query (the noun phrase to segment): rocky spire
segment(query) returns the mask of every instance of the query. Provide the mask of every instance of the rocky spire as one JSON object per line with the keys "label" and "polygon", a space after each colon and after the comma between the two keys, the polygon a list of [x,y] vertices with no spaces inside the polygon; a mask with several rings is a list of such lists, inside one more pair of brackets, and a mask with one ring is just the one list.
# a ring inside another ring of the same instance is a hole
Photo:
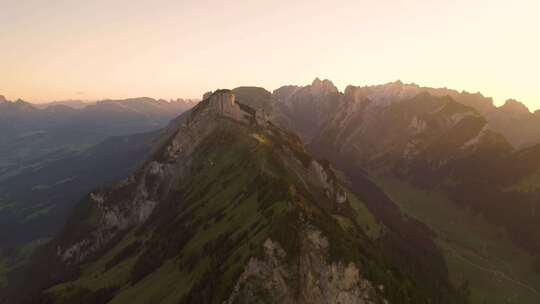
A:
{"label": "rocky spire", "polygon": [[505,103],[501,108],[503,110],[516,114],[530,114],[530,111],[527,106],[520,102],[514,99],[508,99]]}
{"label": "rocky spire", "polygon": [[318,77],[313,80],[313,81],[311,85],[311,89],[312,93],[316,94],[320,94],[337,93],[338,91],[337,87],[329,80],[327,79],[322,80],[322,82]]}

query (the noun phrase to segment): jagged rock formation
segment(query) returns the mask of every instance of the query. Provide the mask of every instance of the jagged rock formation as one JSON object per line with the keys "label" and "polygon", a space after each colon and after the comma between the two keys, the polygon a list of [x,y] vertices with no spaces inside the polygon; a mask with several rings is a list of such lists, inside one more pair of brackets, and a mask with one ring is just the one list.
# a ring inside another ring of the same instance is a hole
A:
{"label": "jagged rock formation", "polygon": [[[236,284],[234,289],[227,303],[253,303],[260,302],[283,303],[337,303],[348,304],[389,303],[378,295],[371,282],[362,278],[356,265],[352,262],[346,265],[342,263],[328,263],[325,258],[328,250],[328,240],[317,230],[307,226],[301,236],[300,253],[298,259],[291,262],[288,258],[287,254],[279,244],[269,239],[263,244],[264,254],[261,259],[252,258]],[[299,286],[293,283],[294,281],[298,281]],[[381,284],[380,291],[384,288]]]}
{"label": "jagged rock formation", "polygon": [[[487,120],[487,128],[491,131],[502,134],[515,147],[520,147],[540,143],[540,120],[521,103],[514,100],[509,100],[501,107],[495,107],[492,99],[479,93],[460,92],[451,89],[422,87],[416,84],[405,84],[398,80],[398,81],[382,85],[368,86],[347,86],[342,95],[329,80],[321,81],[317,78],[312,85],[301,88],[296,86],[284,86],[274,91],[273,96],[278,105],[285,103],[287,107],[280,107],[278,118],[282,125],[306,134],[304,140],[310,141],[313,137],[311,133],[316,132],[327,119],[335,114],[335,108],[340,107],[342,102],[348,103],[349,112],[357,111],[358,107],[377,108],[385,107],[404,101],[409,100],[422,93],[428,93],[433,96],[443,98],[447,96],[464,105],[473,108]],[[294,121],[291,117],[296,117],[300,122]],[[329,98],[328,96],[334,94],[340,95]]]}

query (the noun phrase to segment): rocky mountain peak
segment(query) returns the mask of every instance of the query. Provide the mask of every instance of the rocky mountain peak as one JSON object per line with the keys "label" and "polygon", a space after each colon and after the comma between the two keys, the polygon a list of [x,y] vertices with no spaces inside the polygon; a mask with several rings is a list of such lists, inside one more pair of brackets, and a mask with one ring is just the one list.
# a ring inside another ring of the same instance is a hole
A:
{"label": "rocky mountain peak", "polygon": [[502,110],[510,112],[514,114],[530,114],[530,111],[527,106],[526,106],[522,103],[514,99],[508,99],[505,103],[501,108]]}
{"label": "rocky mountain peak", "polygon": [[206,98],[201,102],[199,103],[191,114],[192,122],[196,117],[217,116],[226,117],[242,123],[250,124],[254,123],[265,124],[268,119],[267,115],[263,109],[256,109],[246,104],[238,103],[236,99],[236,95],[233,90],[225,89],[219,89],[210,94],[205,94]]}
{"label": "rocky mountain peak", "polygon": [[316,94],[320,94],[337,93],[338,91],[337,87],[329,80],[327,79],[321,80],[317,77],[318,78],[315,78],[311,85],[311,89],[312,93]]}
{"label": "rocky mountain peak", "polygon": [[209,92],[204,93],[202,99],[204,100],[209,98],[213,93],[212,91],[207,91]]}
{"label": "rocky mountain peak", "polygon": [[213,108],[218,111],[221,115],[228,116],[230,115],[235,116],[234,114],[239,107],[238,106],[235,95],[232,91],[228,90],[216,90],[209,98],[209,106]]}
{"label": "rocky mountain peak", "polygon": [[31,111],[36,109],[32,104],[25,101],[21,99],[17,99],[16,101],[7,101],[7,100],[4,102],[7,106],[9,108],[16,111]]}

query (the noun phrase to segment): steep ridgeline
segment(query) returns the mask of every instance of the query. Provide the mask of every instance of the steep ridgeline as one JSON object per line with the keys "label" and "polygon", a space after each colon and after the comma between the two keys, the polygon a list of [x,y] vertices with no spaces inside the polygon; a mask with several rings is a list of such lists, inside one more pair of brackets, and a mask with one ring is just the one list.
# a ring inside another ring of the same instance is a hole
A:
{"label": "steep ridgeline", "polygon": [[321,81],[317,78],[309,86],[284,86],[274,91],[272,97],[276,110],[276,121],[285,126],[300,133],[304,140],[309,142],[327,120],[338,114],[337,109],[345,102],[349,105],[345,108],[349,112],[358,112],[358,107],[365,107],[369,103],[369,108],[390,106],[402,102],[421,94],[426,93],[434,97],[446,98],[448,97],[461,104],[475,110],[486,119],[486,129],[503,135],[514,147],[519,148],[540,143],[540,110],[532,114],[523,103],[510,99],[501,107],[495,107],[492,98],[486,97],[479,93],[459,92],[451,89],[423,87],[413,84],[405,84],[399,81],[382,85],[368,86],[348,86],[343,93],[339,92],[332,82],[326,79]]}
{"label": "steep ridgeline", "polygon": [[[80,204],[67,225],[57,237],[34,255],[32,264],[19,278],[6,301],[30,303],[336,303],[462,303],[464,297],[448,283],[445,265],[439,254],[420,247],[415,256],[399,255],[408,242],[380,223],[326,161],[315,160],[306,153],[298,137],[275,126],[264,111],[257,111],[242,100],[236,101],[233,91],[219,90],[173,122],[165,131],[151,158],[133,175],[107,189],[90,193]],[[427,269],[410,266],[427,264]],[[237,90],[240,96],[249,88]]]}
{"label": "steep ridgeline", "polygon": [[[414,95],[416,91],[404,85],[394,84],[380,92],[351,87],[346,90],[338,112],[327,120],[319,132],[320,136],[312,140],[308,147],[318,155],[329,159],[342,167],[356,167],[370,172],[374,175],[390,175],[409,182],[421,189],[442,189],[455,202],[481,213],[489,220],[508,229],[515,242],[528,249],[534,254],[540,254],[540,228],[534,224],[540,220],[539,213],[528,211],[535,205],[539,194],[538,189],[524,191],[514,185],[524,180],[530,182],[536,178],[537,161],[540,157],[537,146],[516,151],[504,136],[491,130],[488,122],[477,110],[457,102],[449,96],[437,97],[425,92]],[[525,157],[521,155],[538,155]]]}

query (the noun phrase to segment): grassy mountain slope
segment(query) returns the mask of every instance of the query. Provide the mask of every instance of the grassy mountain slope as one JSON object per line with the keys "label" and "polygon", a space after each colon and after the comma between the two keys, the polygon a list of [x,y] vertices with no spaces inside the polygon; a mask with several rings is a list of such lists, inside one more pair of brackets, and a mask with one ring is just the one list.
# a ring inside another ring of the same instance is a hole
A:
{"label": "grassy mountain slope", "polygon": [[437,233],[437,242],[447,261],[451,278],[455,285],[468,284],[471,291],[471,303],[536,303],[540,298],[540,274],[532,266],[534,262],[534,256],[522,249],[516,247],[504,229],[488,222],[482,215],[472,213],[470,209],[460,208],[450,201],[443,191],[437,190],[433,191],[419,190],[413,186],[398,179],[386,177],[380,177],[378,183],[381,187],[390,194],[393,200],[398,203],[403,213],[412,216],[425,223]]}

